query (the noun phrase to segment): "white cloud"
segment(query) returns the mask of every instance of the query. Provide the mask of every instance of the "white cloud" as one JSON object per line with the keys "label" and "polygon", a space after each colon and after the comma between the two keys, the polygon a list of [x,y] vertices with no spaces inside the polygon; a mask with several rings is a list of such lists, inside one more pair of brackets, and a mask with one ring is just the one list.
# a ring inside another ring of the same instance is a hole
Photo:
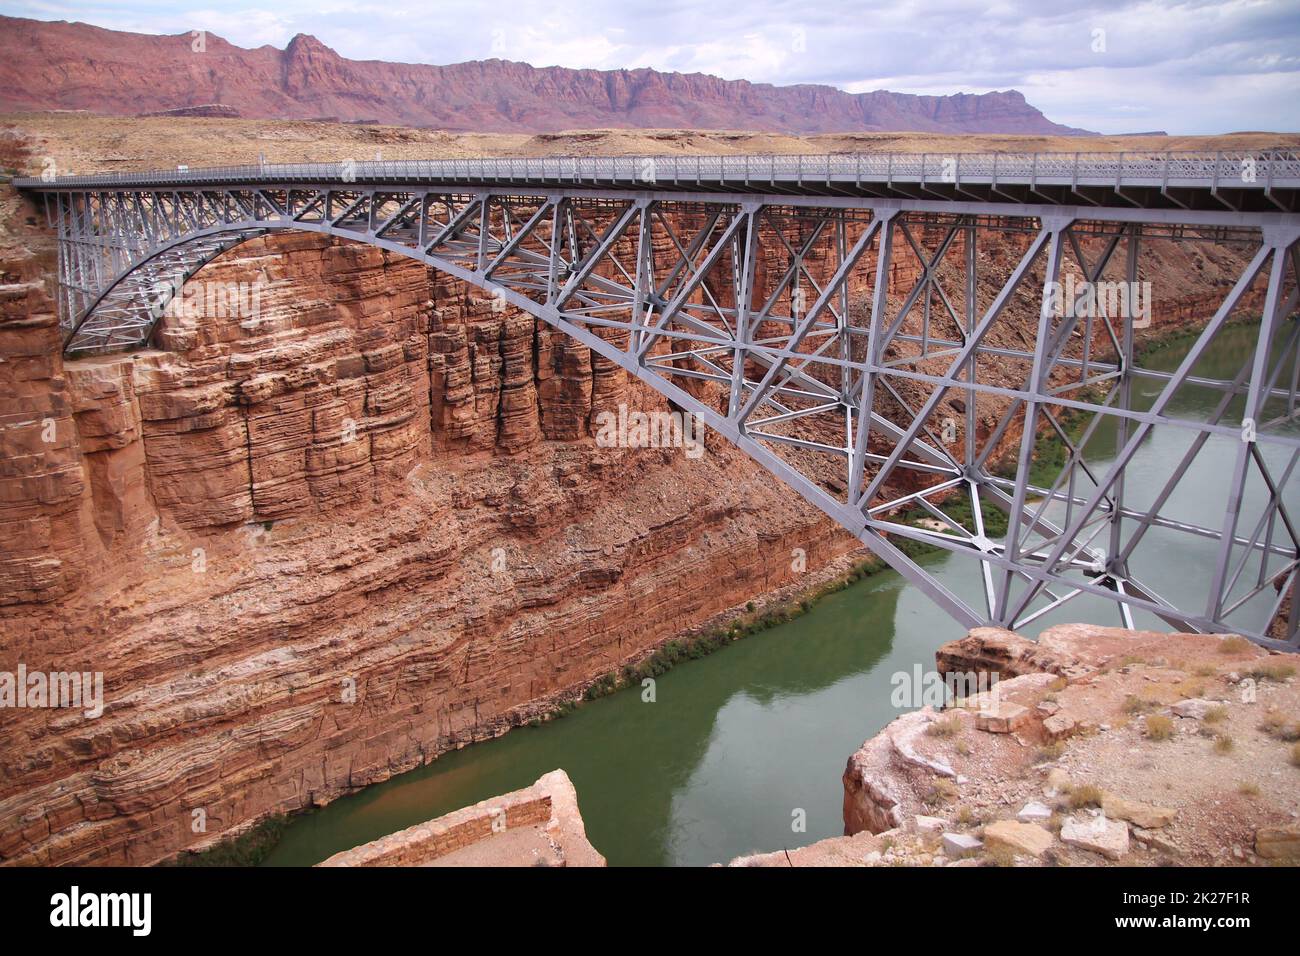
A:
{"label": "white cloud", "polygon": [[[904,0],[874,7],[857,0],[747,0],[741,5],[702,0],[623,0],[616,6],[589,0],[515,0],[508,6],[484,0],[441,0],[435,4],[280,0],[270,9],[248,0],[217,8],[209,1],[128,0],[71,4],[40,0],[0,0],[0,11],[14,15],[83,20],[118,29],[174,34],[201,27],[242,46],[283,45],[297,32],[311,33],[346,57],[446,64],[495,56],[545,65],[603,69],[649,67],[779,84],[824,83],[855,92],[882,89],[932,94],[1016,88],[1055,121],[1107,131],[1160,127],[1175,132],[1211,132],[1239,128],[1300,129],[1300,21],[1294,0],[1086,0]],[[1094,29],[1104,29],[1104,51],[1096,52]]]}

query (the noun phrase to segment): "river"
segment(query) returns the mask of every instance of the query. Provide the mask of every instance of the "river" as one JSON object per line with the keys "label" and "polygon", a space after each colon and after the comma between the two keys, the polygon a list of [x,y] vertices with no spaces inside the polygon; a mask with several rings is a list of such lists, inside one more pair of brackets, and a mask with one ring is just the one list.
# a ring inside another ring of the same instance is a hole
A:
{"label": "river", "polygon": [[[899,713],[890,703],[892,675],[933,666],[936,646],[962,635],[958,626],[894,572],[882,572],[821,600],[804,616],[754,635],[701,659],[680,664],[657,680],[655,702],[645,703],[636,688],[586,703],[570,716],[442,756],[432,763],[293,819],[265,862],[269,865],[309,865],[348,848],[489,797],[529,785],[545,772],[562,767],[573,780],[590,840],[612,865],[708,865],[752,851],[779,850],[842,834],[840,778],[849,755]],[[1134,572],[1175,603],[1205,598],[1186,568],[1212,566],[1215,543],[1153,530]],[[1235,439],[1215,437],[1208,442],[1168,510],[1178,518],[1216,525],[1221,521]],[[1157,428],[1126,471],[1131,495],[1154,497],[1190,440],[1191,431]],[[1195,372],[1231,378],[1254,346],[1254,327],[1227,328]],[[981,586],[964,561],[940,554],[925,560],[928,568],[976,607]],[[1113,605],[1079,599],[1037,627],[1068,620],[1118,624]],[[1182,395],[1170,413],[1192,418],[1212,407],[1216,393],[1202,390]],[[1148,367],[1174,368],[1186,352],[1185,342],[1160,349],[1143,360]],[[1249,488],[1241,526],[1249,533],[1264,501],[1261,486]],[[1105,462],[1115,446],[1113,431],[1098,431],[1095,461]],[[1141,384],[1138,395],[1150,404],[1158,384]],[[1137,625],[1167,629],[1153,618],[1139,617]],[[1295,507],[1296,480],[1286,496]],[[793,830],[801,815],[807,830]]]}

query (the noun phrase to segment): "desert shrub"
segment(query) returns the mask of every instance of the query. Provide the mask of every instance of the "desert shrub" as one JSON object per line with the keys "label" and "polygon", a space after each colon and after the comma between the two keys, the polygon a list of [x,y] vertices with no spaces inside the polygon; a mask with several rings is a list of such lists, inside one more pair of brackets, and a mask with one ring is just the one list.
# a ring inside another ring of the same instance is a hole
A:
{"label": "desert shrub", "polygon": [[1281,712],[1275,709],[1271,709],[1265,713],[1260,725],[1259,729],[1275,739],[1285,742],[1291,742],[1300,741],[1300,722],[1292,721]]}
{"label": "desert shrub", "polygon": [[936,778],[922,798],[924,805],[932,808],[947,805],[957,798],[958,794],[957,786],[951,779],[944,777]]}
{"label": "desert shrub", "polygon": [[1146,735],[1150,740],[1165,741],[1171,739],[1174,733],[1174,726],[1171,718],[1160,715],[1148,715],[1145,719]]}
{"label": "desert shrub", "polygon": [[1269,681],[1280,683],[1295,675],[1296,671],[1294,665],[1277,663],[1259,665],[1245,672],[1245,676],[1253,679],[1258,682]]}
{"label": "desert shrub", "polygon": [[962,723],[959,713],[953,712],[947,717],[934,721],[927,725],[925,732],[927,736],[942,737],[952,737],[960,734],[962,730]]}
{"label": "desert shrub", "polygon": [[1090,784],[1082,784],[1073,787],[1068,791],[1069,804],[1071,808],[1076,809],[1101,805],[1104,794],[1100,787]]}

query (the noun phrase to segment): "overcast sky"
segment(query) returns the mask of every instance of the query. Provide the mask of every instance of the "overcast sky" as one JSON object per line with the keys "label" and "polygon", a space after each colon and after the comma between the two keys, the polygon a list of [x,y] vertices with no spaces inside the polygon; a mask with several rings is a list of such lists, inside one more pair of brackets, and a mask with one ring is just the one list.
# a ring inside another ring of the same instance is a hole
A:
{"label": "overcast sky", "polygon": [[113,3],[0,0],[3,13],[49,20],[78,20],[116,29],[153,33],[180,33],[202,28],[241,46],[284,45],[296,33],[310,33],[348,58],[443,64],[492,57],[549,65],[608,69],[644,66],[778,84],[823,83],[854,92],[878,89],[937,94],[1017,89],[1056,122],[1107,132],[1215,133],[1242,130],[1300,130],[1300,0],[1145,0],[906,0],[888,3],[794,0],[613,0],[606,4],[573,0],[427,0],[423,3],[361,0],[229,0],[219,5],[201,0],[117,0]]}

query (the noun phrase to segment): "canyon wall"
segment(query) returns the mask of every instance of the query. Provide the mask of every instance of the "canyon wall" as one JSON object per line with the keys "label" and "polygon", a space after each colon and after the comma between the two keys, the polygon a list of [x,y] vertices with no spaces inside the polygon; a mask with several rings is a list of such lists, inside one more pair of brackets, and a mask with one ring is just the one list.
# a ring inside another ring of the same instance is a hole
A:
{"label": "canyon wall", "polygon": [[0,860],[11,863],[148,863],[237,831],[269,813],[318,804],[545,713],[551,702],[695,623],[795,578],[791,553],[801,547],[812,570],[857,545],[713,435],[698,460],[674,450],[599,448],[591,439],[591,417],[604,407],[663,408],[662,399],[513,308],[497,311],[477,292],[377,249],[302,235],[249,242],[203,272],[207,286],[259,283],[258,314],[200,321],[168,316],[158,334],[162,349],[63,363],[41,239],[30,233],[6,248],[0,302],[4,420],[0,510],[0,668],[103,673],[104,713],[94,720],[68,710],[7,709],[0,733]]}
{"label": "canyon wall", "polygon": [[[166,316],[152,350],[63,363],[50,288],[51,240],[8,190],[0,263],[0,668],[103,673],[104,712],[93,720],[71,710],[9,709],[0,728],[0,861],[11,863],[149,863],[237,832],[266,815],[322,803],[544,714],[554,701],[694,624],[796,579],[791,556],[800,548],[816,570],[857,544],[714,434],[697,460],[677,450],[599,448],[592,439],[594,415],[623,403],[638,409],[666,409],[658,395],[559,333],[423,266],[374,248],[302,234],[249,241],[201,272],[200,286],[235,292],[198,317]],[[1172,246],[1152,261],[1166,290],[1163,324],[1230,282],[1239,251]],[[980,237],[986,298],[1029,241],[1021,234]],[[1014,345],[1037,311],[1032,290],[1019,298],[989,342]],[[890,278],[896,304],[920,275],[920,261],[902,254]],[[986,435],[999,408],[980,403],[978,425]],[[779,258],[761,263],[760,289],[780,271]],[[923,247],[937,244],[939,228],[918,228]],[[1010,383],[1025,373],[1009,364],[996,372]],[[230,308],[256,288],[256,309]]]}

